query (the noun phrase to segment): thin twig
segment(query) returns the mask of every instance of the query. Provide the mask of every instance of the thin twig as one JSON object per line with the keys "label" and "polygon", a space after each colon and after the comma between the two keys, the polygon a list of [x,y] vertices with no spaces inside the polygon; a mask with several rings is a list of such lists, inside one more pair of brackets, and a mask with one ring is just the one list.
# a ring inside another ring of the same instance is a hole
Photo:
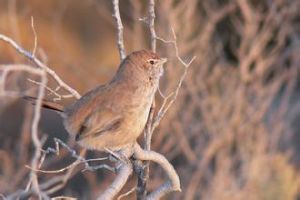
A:
{"label": "thin twig", "polygon": [[[35,151],[34,156],[31,162],[31,166],[34,168],[37,168],[39,164],[39,160],[41,156],[41,154],[40,150],[42,147],[42,145],[38,135],[38,125],[40,120],[41,112],[40,112],[42,105],[42,100],[44,96],[45,92],[44,86],[42,86],[47,84],[47,80],[46,73],[45,71],[42,77],[41,75],[41,83],[42,83],[39,87],[38,94],[36,102],[34,109],[34,115],[31,130],[32,140],[35,147]],[[32,184],[35,191],[39,196],[39,198],[41,198],[40,194],[40,190],[38,182],[38,180],[36,172],[32,171],[30,174],[30,181]]]}
{"label": "thin twig", "polygon": [[33,54],[28,51],[24,49],[20,46],[12,39],[2,34],[0,34],[0,40],[1,40],[9,44],[19,52],[19,53],[27,58],[37,65],[40,68],[44,70],[54,78],[60,87],[61,87],[70,93],[76,98],[78,99],[81,97],[79,93],[68,85],[51,69],[47,66],[41,61],[37,58]]}
{"label": "thin twig", "polygon": [[[104,158],[90,159],[86,159],[79,155],[78,155],[76,151],[70,147],[65,143],[61,140],[57,138],[54,138],[55,145],[55,149],[50,147],[43,151],[45,154],[52,153],[59,155],[60,150],[59,149],[59,145],[63,146],[71,155],[74,158],[81,163],[84,163],[85,165],[85,169],[84,167],[83,171],[89,170],[87,171],[94,171],[103,168],[107,169],[113,172],[115,172],[115,170],[114,168],[104,164],[101,165],[91,166],[89,164],[90,161],[96,161],[108,159],[106,157]],[[70,166],[67,166],[67,167],[57,170],[49,171],[45,170],[33,169],[35,170],[46,173],[57,173],[62,172],[70,168]],[[74,164],[74,166],[75,166],[80,163],[75,164],[76,162],[76,161],[70,165]]]}
{"label": "thin twig", "polygon": [[[152,131],[151,129],[152,133],[159,124],[161,120],[171,106],[173,104],[177,97],[182,84],[187,74],[188,68],[193,61],[194,61],[196,57],[193,57],[189,63],[187,64],[183,73],[180,78],[180,79],[176,87],[174,92],[170,93],[173,95],[168,95],[167,98],[165,98],[162,105],[155,118],[152,127]],[[168,101],[169,97],[172,97],[170,101]]]}
{"label": "thin twig", "polygon": [[[73,98],[73,95],[70,94],[66,95],[59,94],[57,91],[57,89],[53,90],[53,89],[47,86],[44,86],[47,91],[48,91],[50,92],[46,95],[52,95],[56,96],[52,99],[54,102],[62,100],[62,99]],[[41,83],[39,82],[28,78],[27,80],[32,83],[37,85],[41,85]]]}
{"label": "thin twig", "polygon": [[[175,101],[177,97],[182,84],[187,74],[188,69],[189,67],[196,58],[196,56],[195,56],[188,62],[186,62],[180,57],[177,43],[177,39],[176,34],[173,28],[171,28],[173,36],[173,40],[166,40],[162,38],[157,36],[156,38],[161,41],[165,43],[169,43],[173,45],[175,50],[176,57],[179,61],[184,67],[184,71],[180,78],[180,79],[176,87],[174,92],[170,93],[166,98],[162,98],[164,99],[163,103],[158,112],[158,113],[155,118],[153,123],[151,132],[153,132],[158,125],[165,114],[174,102]],[[171,97],[172,97],[170,101],[167,100]]]}
{"label": "thin twig", "polygon": [[37,35],[34,24],[34,19],[32,15],[31,18],[31,25],[34,36],[34,47],[32,53],[33,56],[35,56],[37,48],[38,42]]}
{"label": "thin twig", "polygon": [[[59,190],[65,186],[67,182],[70,178],[75,168],[75,166],[72,168],[71,168],[63,175],[56,176],[51,179],[46,179],[48,180],[40,185],[41,189],[43,189],[47,195],[50,195],[54,193]],[[86,154],[86,150],[84,149],[80,152],[79,156],[82,157]],[[75,162],[79,162],[77,159]]]}
{"label": "thin twig", "polygon": [[[36,169],[31,167],[27,165],[24,166],[28,168],[31,170],[38,172],[50,174],[60,173],[65,171],[82,163],[85,163],[83,164],[93,161],[100,161],[108,159],[107,157],[103,158],[92,159],[82,160],[77,160],[71,164],[63,168],[56,170],[42,170],[38,168]],[[102,168],[109,169],[109,170],[114,172],[116,170],[112,170],[112,168],[110,167],[106,167],[102,165],[101,164],[99,168],[99,166],[95,166],[98,169]],[[89,166],[88,168],[86,167],[85,166],[84,171],[88,170],[93,171],[95,171],[95,168],[93,168],[94,166]]]}

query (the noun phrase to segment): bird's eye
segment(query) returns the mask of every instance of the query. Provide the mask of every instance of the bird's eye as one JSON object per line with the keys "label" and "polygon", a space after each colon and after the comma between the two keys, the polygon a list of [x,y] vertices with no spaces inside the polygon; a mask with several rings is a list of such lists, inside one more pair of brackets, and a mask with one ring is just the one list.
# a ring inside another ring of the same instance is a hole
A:
{"label": "bird's eye", "polygon": [[151,59],[150,61],[149,59],[149,62],[152,66],[155,62],[155,61]]}

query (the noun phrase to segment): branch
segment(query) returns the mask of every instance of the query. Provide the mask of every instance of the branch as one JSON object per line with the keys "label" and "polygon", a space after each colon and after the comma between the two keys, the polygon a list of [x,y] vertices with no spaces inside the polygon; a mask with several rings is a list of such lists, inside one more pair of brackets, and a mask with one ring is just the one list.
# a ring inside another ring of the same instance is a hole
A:
{"label": "branch", "polygon": [[[137,169],[138,175],[138,182],[136,192],[137,190],[137,198],[138,200],[146,198],[145,197],[147,192],[146,187],[147,181],[149,178],[149,161],[144,164],[141,162],[135,162],[135,168]],[[148,25],[150,31],[151,49],[154,52],[156,52],[156,34],[154,25],[155,19],[155,1],[153,0],[149,0],[148,5],[148,16],[146,20],[141,19]],[[155,100],[153,100],[150,110],[148,118],[144,131],[144,149],[150,151],[151,149],[152,131],[152,126],[155,108]]]}
{"label": "branch", "polygon": [[121,190],[126,183],[133,170],[132,165],[129,159],[128,158],[132,156],[133,152],[132,147],[130,148],[124,149],[119,152],[111,152],[112,156],[113,155],[120,160],[116,163],[116,167],[118,172],[117,176],[112,183],[97,199],[98,200],[102,200],[113,199]]}
{"label": "branch", "polygon": [[[184,67],[184,71],[180,78],[180,79],[176,87],[174,92],[170,93],[169,95],[165,97],[162,94],[162,96],[164,100],[160,109],[158,112],[157,116],[155,118],[153,123],[151,132],[153,132],[155,129],[159,124],[161,120],[171,106],[175,101],[177,97],[182,84],[187,74],[188,69],[193,62],[196,58],[196,56],[195,56],[188,62],[186,62],[180,57],[177,42],[177,38],[174,30],[172,27],[173,38],[175,39],[171,40],[166,40],[162,38],[157,36],[156,38],[161,41],[165,43],[169,43],[173,45],[175,50],[176,56],[176,57]],[[170,97],[171,99],[172,100],[168,101]]]}
{"label": "branch", "polygon": [[126,55],[125,51],[123,35],[123,26],[122,21],[120,16],[119,5],[119,0],[113,0],[113,17],[115,18],[117,25],[117,32],[118,30],[117,37],[117,44],[121,60],[125,59]]}
{"label": "branch", "polygon": [[59,77],[54,71],[47,66],[41,61],[37,58],[36,58],[34,54],[31,53],[24,49],[20,46],[12,39],[2,34],[0,34],[0,40],[1,40],[9,44],[21,54],[30,60],[34,63],[40,68],[44,70],[53,77],[58,84],[59,85],[58,88],[62,88],[69,92],[71,94],[76,98],[78,99],[81,97],[79,93],[68,85],[61,79]]}
{"label": "branch", "polygon": [[[45,89],[43,85],[46,85],[47,81],[46,71],[40,69],[36,69],[32,67],[25,65],[0,65],[0,70],[3,71],[1,79],[1,93],[5,94],[6,93],[5,88],[5,83],[6,77],[10,71],[26,71],[33,74],[39,75],[41,79],[42,85],[39,86],[38,95],[36,103],[34,109],[34,113],[33,122],[31,126],[31,135],[32,139],[35,149],[34,155],[31,161],[31,166],[36,167],[40,164],[39,160],[41,156],[40,151],[43,141],[40,140],[38,136],[38,126],[41,114],[40,112],[43,96],[44,98]],[[40,189],[36,172],[32,171],[30,174],[30,179],[27,185],[25,194],[26,193],[30,192],[30,191],[35,193],[41,198],[42,196],[45,197],[45,195]],[[32,189],[29,188],[32,187]]]}
{"label": "branch", "polygon": [[[72,94],[63,95],[58,93],[57,90],[58,92],[59,88],[53,89],[45,85],[46,86],[44,86],[47,91],[48,91],[50,92],[46,95],[52,95],[56,96],[52,99],[54,102],[59,101],[63,99],[70,98],[74,97],[73,96]],[[41,85],[41,83],[39,82],[28,78],[27,80],[32,83],[37,85]]]}
{"label": "branch", "polygon": [[[37,168],[39,164],[39,160],[41,156],[40,150],[42,147],[41,141],[40,140],[38,136],[38,125],[40,120],[41,112],[40,112],[42,105],[42,100],[44,96],[45,92],[45,89],[43,85],[46,85],[47,83],[47,77],[45,72],[41,77],[41,83],[44,84],[39,86],[38,95],[36,101],[36,103],[34,109],[34,114],[33,121],[31,129],[32,140],[35,147],[35,153],[33,158],[31,162],[31,166],[35,168],[36,166]],[[39,195],[40,193],[40,191],[37,176],[35,172],[33,170],[30,175],[30,182],[32,182],[35,190]]]}
{"label": "branch", "polygon": [[[166,40],[160,37],[159,38],[157,35],[155,39],[159,40],[167,44],[172,44],[174,47],[176,55],[176,57],[179,61],[184,67],[184,71],[180,78],[180,79],[175,89],[175,91],[166,96],[162,95],[159,89],[158,90],[161,95],[163,99],[163,103],[154,119],[153,120],[154,106],[152,106],[146,126],[144,135],[145,139],[145,149],[149,151],[150,151],[151,142],[153,133],[156,128],[159,124],[161,120],[164,116],[168,110],[175,101],[177,97],[182,84],[187,74],[188,69],[196,57],[195,56],[188,62],[186,62],[180,57],[177,42],[177,38],[174,30],[172,27],[173,39],[174,40]],[[145,197],[146,193],[146,184],[147,180],[149,177],[149,162],[147,162],[143,167],[141,163],[136,162],[138,170],[138,180],[137,193],[138,199],[142,199]],[[162,192],[159,193],[162,194]]]}
{"label": "branch", "polygon": [[29,168],[34,171],[39,172],[52,174],[59,173],[63,172],[78,165],[82,163],[85,164],[85,169],[84,167],[83,171],[93,171],[104,168],[109,170],[113,172],[115,172],[114,168],[104,164],[100,165],[92,166],[89,165],[89,162],[100,161],[108,159],[108,157],[92,159],[86,159],[80,155],[78,155],[76,151],[70,147],[65,143],[61,140],[57,138],[54,138],[55,145],[55,149],[50,147],[49,146],[46,150],[42,150],[42,151],[44,154],[43,158],[44,158],[46,154],[53,153],[57,155],[59,155],[60,149],[59,150],[59,145],[63,146],[71,155],[71,157],[75,158],[76,160],[71,164],[67,166],[60,169],[54,170],[42,170],[38,168],[33,168],[29,166],[26,165],[27,168]]}
{"label": "branch", "polygon": [[134,156],[136,159],[143,160],[152,161],[158,163],[164,170],[167,173],[169,180],[160,186],[154,191],[147,196],[147,199],[151,200],[158,199],[164,195],[170,192],[175,191],[181,191],[180,185],[180,181],[178,175],[175,170],[174,168],[164,156],[156,152],[152,151],[148,151],[144,150],[140,147],[138,143],[136,143],[134,147]]}
{"label": "branch", "polygon": [[148,9],[148,24],[150,32],[151,44],[151,48],[153,52],[156,52],[156,34],[154,25],[154,21],[156,16],[155,15],[155,4],[154,0],[149,0]]}

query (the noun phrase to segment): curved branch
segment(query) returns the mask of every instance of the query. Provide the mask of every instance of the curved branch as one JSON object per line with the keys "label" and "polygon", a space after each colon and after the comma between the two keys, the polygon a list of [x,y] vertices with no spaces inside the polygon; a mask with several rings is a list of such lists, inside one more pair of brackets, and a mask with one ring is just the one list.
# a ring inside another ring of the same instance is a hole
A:
{"label": "curved branch", "polygon": [[96,199],[98,200],[102,200],[113,199],[120,191],[126,183],[129,177],[132,173],[132,166],[130,162],[128,162],[120,161],[119,163],[120,165],[118,170],[118,174],[111,185]]}
{"label": "curved branch", "polygon": [[169,179],[170,180],[160,186],[154,191],[147,196],[147,199],[158,199],[164,195],[170,192],[175,191],[181,191],[180,182],[180,180],[174,168],[164,156],[156,152],[143,150],[137,142],[134,147],[134,156],[136,159],[143,160],[152,161],[157,163],[164,169],[168,176]]}
{"label": "curved branch", "polygon": [[102,200],[113,199],[121,190],[126,183],[129,177],[132,173],[133,169],[131,162],[129,159],[132,155],[133,153],[133,149],[132,147],[128,147],[123,149],[118,152],[114,152],[109,149],[106,149],[106,151],[119,160],[116,164],[116,170],[118,174],[117,176],[112,183],[97,199],[98,200]]}

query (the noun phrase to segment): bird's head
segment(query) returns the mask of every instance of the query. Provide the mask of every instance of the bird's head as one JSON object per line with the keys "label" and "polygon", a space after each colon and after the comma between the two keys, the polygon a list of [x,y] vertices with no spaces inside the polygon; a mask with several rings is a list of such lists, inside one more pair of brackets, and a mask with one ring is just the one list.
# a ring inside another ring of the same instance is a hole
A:
{"label": "bird's head", "polygon": [[159,78],[163,73],[163,64],[167,62],[167,58],[161,58],[158,54],[151,51],[145,50],[139,50],[141,51],[137,51],[133,52],[126,57],[122,64],[126,64],[126,67],[128,67],[128,71],[135,72],[139,73],[142,77],[144,75],[151,78],[155,79],[159,79]]}

